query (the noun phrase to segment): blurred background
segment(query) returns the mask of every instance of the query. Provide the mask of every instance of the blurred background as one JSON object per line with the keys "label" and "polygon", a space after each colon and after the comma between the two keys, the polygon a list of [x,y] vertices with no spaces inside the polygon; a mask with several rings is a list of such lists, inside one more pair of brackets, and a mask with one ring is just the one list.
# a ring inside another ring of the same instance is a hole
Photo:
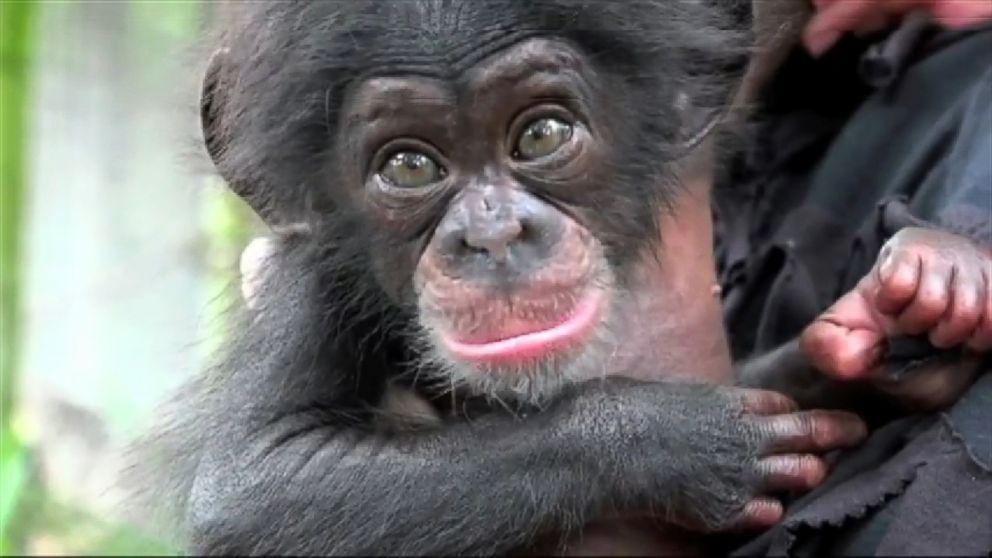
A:
{"label": "blurred background", "polygon": [[234,299],[239,251],[256,225],[243,205],[214,177],[200,145],[196,106],[204,60],[203,31],[220,8],[211,0],[39,2],[0,0],[0,71],[0,219],[2,299],[0,433],[0,554],[173,554],[175,550],[160,534],[139,530],[124,517],[114,485],[120,447],[151,419],[156,403],[188,375],[200,369],[224,333],[225,310]]}

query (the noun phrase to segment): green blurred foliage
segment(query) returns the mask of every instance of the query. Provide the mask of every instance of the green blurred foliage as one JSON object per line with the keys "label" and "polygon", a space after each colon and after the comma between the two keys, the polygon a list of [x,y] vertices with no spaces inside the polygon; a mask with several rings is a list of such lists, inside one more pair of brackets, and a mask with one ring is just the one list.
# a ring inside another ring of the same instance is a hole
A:
{"label": "green blurred foliage", "polygon": [[[69,9],[72,3],[0,0],[0,151],[0,286],[2,290],[2,321],[0,335],[0,491],[0,556],[27,553],[82,555],[176,555],[176,549],[148,534],[99,516],[82,502],[67,502],[49,491],[37,471],[29,436],[17,435],[17,367],[23,341],[20,296],[23,256],[20,243],[25,229],[24,202],[31,185],[26,173],[32,105],[32,79],[39,38],[39,11]],[[208,272],[206,289],[211,297],[206,311],[208,326],[204,352],[214,351],[224,337],[226,312],[237,300],[237,259],[244,244],[255,230],[250,210],[220,184],[205,184],[205,197],[201,209],[203,264]],[[195,44],[199,35],[206,5],[199,0],[120,2],[121,9],[127,9],[129,41],[141,41],[142,48],[127,52],[138,72],[131,78],[142,84],[162,85],[146,54],[156,52],[159,46]]]}
{"label": "green blurred foliage", "polygon": [[0,555],[15,551],[12,528],[14,514],[19,508],[28,476],[28,453],[13,427],[14,407],[17,382],[17,366],[19,361],[21,310],[19,295],[20,287],[21,229],[23,220],[26,156],[24,150],[30,94],[30,73],[34,42],[34,19],[38,6],[32,2],[1,2],[0,7],[0,121],[0,298],[2,309],[0,320]]}
{"label": "green blurred foliage", "polygon": [[11,525],[15,537],[11,546],[5,550],[4,555],[21,555],[32,552],[38,555],[77,555],[126,556],[175,556],[180,555],[175,549],[149,535],[129,526],[106,520],[79,506],[59,501],[46,491],[43,485],[33,481],[23,489],[18,513]]}
{"label": "green blurred foliage", "polygon": [[219,184],[215,184],[203,207],[202,220],[206,240],[205,261],[209,272],[207,290],[211,295],[206,309],[203,351],[202,357],[207,360],[220,348],[227,331],[227,317],[231,308],[240,302],[240,290],[231,286],[237,286],[240,280],[237,264],[242,250],[259,226],[250,209],[242,200],[225,189]]}

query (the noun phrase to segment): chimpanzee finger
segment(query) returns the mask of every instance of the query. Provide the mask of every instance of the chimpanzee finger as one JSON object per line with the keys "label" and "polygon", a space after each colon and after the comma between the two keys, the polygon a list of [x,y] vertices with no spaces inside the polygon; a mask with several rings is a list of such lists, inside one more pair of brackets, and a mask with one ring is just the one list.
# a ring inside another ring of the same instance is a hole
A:
{"label": "chimpanzee finger", "polygon": [[954,270],[951,263],[938,258],[924,260],[920,270],[920,276],[919,285],[915,296],[906,308],[902,311],[897,319],[898,327],[902,333],[913,335],[921,334],[935,327],[948,308],[951,298],[950,283],[953,278]]}
{"label": "chimpanzee finger", "polygon": [[985,289],[980,271],[976,274],[973,270],[958,267],[951,280],[949,309],[934,328],[930,332],[929,337],[931,344],[938,348],[945,349],[961,345],[969,339],[977,326],[981,323],[983,315],[983,301]]}
{"label": "chimpanzee finger", "polygon": [[918,290],[922,272],[923,262],[917,253],[909,250],[886,247],[880,257],[880,262],[877,268],[877,275],[879,286],[875,304],[879,311],[885,314],[894,315],[899,313],[912,301]]}
{"label": "chimpanzee finger", "polygon": [[985,269],[983,273],[984,292],[982,298],[982,310],[983,314],[982,319],[966,344],[969,349],[976,352],[981,353],[992,351],[992,269]]}
{"label": "chimpanzee finger", "polygon": [[819,485],[825,478],[828,472],[828,467],[824,461],[815,455],[805,454],[803,455],[778,455],[766,457],[760,460],[757,465],[760,482],[759,490],[763,493],[771,493],[787,491],[808,491]]}
{"label": "chimpanzee finger", "polygon": [[[873,368],[884,354],[885,342],[882,331],[875,328],[852,329],[848,326],[834,323],[834,316],[828,314],[820,317],[803,332],[799,342],[802,350],[809,359],[813,367],[831,376],[841,379],[854,379],[864,375]],[[834,308],[839,310],[845,299],[860,297],[856,291],[845,296]],[[849,320],[853,314],[841,315],[838,311],[837,320]]]}
{"label": "chimpanzee finger", "polygon": [[745,506],[741,514],[728,528],[729,531],[740,531],[763,530],[772,527],[781,520],[784,515],[784,509],[782,505],[779,501],[769,498],[757,498],[748,502]]}
{"label": "chimpanzee finger", "polygon": [[867,428],[864,422],[855,414],[839,411],[813,410],[769,417],[757,417],[752,419],[763,439],[762,449],[765,455],[792,453],[819,453],[835,449],[851,447],[863,441],[867,434]]}
{"label": "chimpanzee finger", "polygon": [[781,415],[796,412],[799,408],[797,403],[785,395],[771,391],[755,389],[733,389],[733,393],[737,396],[740,397],[745,413],[756,415]]}

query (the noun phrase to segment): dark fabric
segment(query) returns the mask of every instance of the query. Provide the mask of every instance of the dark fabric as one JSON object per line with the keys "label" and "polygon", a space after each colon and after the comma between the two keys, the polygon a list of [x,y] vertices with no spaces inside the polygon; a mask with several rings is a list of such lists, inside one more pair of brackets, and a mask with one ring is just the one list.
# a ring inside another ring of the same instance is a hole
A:
{"label": "dark fabric", "polygon": [[[992,246],[992,28],[954,33],[918,28],[895,49],[905,58],[892,66],[902,71],[877,91],[867,86],[858,73],[867,44],[850,40],[825,60],[814,62],[797,51],[768,89],[749,150],[740,156],[716,190],[717,249],[728,332],[736,360],[768,351],[791,339],[868,271],[885,240],[906,224],[923,223],[960,233]],[[836,457],[835,468],[827,484],[789,505],[786,521],[740,549],[737,555],[989,555],[992,549],[992,376],[988,373],[947,413],[904,418],[877,429],[862,448]]]}
{"label": "dark fabric", "polygon": [[[950,414],[906,418],[889,424],[874,432],[869,442],[858,449],[839,457],[826,484],[789,505],[787,517],[781,524],[734,552],[734,556],[826,556],[847,555],[984,556],[992,552],[992,471],[981,454],[989,452],[989,412],[992,407],[992,375],[986,375]],[[969,433],[955,420],[955,414],[964,412],[985,420]]]}

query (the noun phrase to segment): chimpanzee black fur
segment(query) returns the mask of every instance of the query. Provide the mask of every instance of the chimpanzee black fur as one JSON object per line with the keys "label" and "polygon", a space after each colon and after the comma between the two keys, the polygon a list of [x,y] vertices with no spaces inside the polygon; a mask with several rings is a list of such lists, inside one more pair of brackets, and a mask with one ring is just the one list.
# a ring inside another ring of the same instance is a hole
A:
{"label": "chimpanzee black fur", "polygon": [[204,87],[203,118],[207,149],[230,186],[271,224],[303,224],[302,231],[282,238],[255,311],[246,311],[220,364],[182,390],[163,427],[145,442],[140,470],[159,479],[156,505],[175,504],[194,554],[503,554],[524,548],[545,535],[568,537],[598,515],[617,509],[649,510],[712,528],[728,524],[758,491],[756,464],[768,436],[727,392],[706,387],[640,383],[612,378],[565,386],[537,408],[524,402],[511,413],[500,407],[475,413],[450,412],[439,427],[389,434],[372,427],[387,384],[404,381],[429,399],[448,395],[439,387],[418,385],[412,375],[410,331],[415,328],[416,306],[409,298],[413,264],[401,256],[421,248],[442,215],[434,215],[400,231],[378,228],[348,188],[337,183],[344,167],[361,164],[345,156],[341,109],[356,83],[376,75],[420,75],[456,83],[468,68],[527,38],[549,38],[569,44],[608,88],[613,102],[594,111],[608,111],[613,133],[608,188],[567,193],[554,201],[584,215],[622,289],[628,268],[658,235],[656,218],[678,192],[673,163],[725,106],[745,64],[748,2],[741,0],[580,1],[576,0],[357,0],[345,2],[245,2],[224,29]]}

